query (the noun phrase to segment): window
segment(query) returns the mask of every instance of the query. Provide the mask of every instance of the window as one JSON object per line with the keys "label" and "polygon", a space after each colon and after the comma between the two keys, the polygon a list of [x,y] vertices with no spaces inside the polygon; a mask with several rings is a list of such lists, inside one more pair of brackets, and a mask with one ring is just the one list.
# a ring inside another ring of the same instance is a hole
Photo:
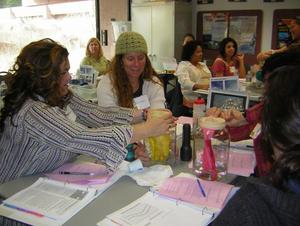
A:
{"label": "window", "polygon": [[31,42],[44,38],[50,38],[64,45],[69,50],[70,72],[74,74],[79,68],[80,60],[84,57],[86,45],[90,37],[96,36],[95,7],[95,0],[84,0],[80,1],[76,0],[40,0],[38,4],[31,0],[5,0],[0,6],[0,35],[0,71],[6,71],[11,67],[20,51],[24,46]]}

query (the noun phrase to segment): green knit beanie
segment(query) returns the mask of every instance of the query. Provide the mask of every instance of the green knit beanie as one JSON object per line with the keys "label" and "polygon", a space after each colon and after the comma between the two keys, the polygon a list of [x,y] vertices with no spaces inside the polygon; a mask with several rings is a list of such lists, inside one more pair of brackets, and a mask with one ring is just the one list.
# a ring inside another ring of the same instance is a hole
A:
{"label": "green knit beanie", "polygon": [[130,52],[142,52],[146,54],[147,54],[147,45],[145,40],[143,36],[140,34],[136,32],[123,32],[118,38],[116,44],[115,54],[118,55],[122,54],[126,54]]}

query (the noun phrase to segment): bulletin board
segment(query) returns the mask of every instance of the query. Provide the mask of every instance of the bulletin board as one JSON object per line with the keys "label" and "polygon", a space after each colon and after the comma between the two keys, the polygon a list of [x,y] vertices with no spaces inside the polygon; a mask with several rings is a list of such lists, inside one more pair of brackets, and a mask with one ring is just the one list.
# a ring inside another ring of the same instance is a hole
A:
{"label": "bulletin board", "polygon": [[273,22],[272,39],[272,43],[271,47],[272,49],[276,49],[281,47],[284,45],[288,45],[292,40],[291,34],[289,31],[289,26],[290,19],[292,19],[296,17],[300,18],[300,9],[281,9],[279,10],[275,10],[273,14]]}
{"label": "bulletin board", "polygon": [[230,37],[236,40],[238,44],[238,52],[245,53],[245,63],[249,65],[256,63],[256,55],[260,52],[261,46],[262,15],[262,10],[238,10],[236,11],[203,11],[197,13],[197,39],[202,42],[203,45],[204,57],[207,61],[208,65],[211,65],[219,53],[218,48],[219,43],[222,39],[226,37]]}

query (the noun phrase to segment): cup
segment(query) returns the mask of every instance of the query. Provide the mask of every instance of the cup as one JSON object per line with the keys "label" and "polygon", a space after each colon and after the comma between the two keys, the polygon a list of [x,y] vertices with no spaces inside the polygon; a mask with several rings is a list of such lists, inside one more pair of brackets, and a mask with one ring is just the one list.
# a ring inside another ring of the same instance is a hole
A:
{"label": "cup", "polygon": [[[176,138],[175,129],[171,130],[169,134],[166,134],[154,137],[150,137],[145,140],[145,142],[146,148],[151,159],[151,163],[154,164],[156,163],[165,164],[170,160],[171,154],[175,154],[173,155],[176,156],[176,153],[172,153],[173,149],[176,151]],[[167,110],[163,109],[152,109],[148,111],[148,114],[153,118],[160,118],[169,113]]]}

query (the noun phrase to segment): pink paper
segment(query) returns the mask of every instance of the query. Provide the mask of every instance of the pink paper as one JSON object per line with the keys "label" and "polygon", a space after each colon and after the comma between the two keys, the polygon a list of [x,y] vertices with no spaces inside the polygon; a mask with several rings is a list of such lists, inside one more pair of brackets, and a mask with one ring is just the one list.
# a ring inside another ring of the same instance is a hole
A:
{"label": "pink paper", "polygon": [[[58,168],[51,173],[46,174],[47,177],[51,179],[65,182],[78,184],[85,185],[102,184],[107,182],[111,176],[106,169],[107,168],[103,165],[89,162],[86,162],[82,163],[67,163]],[[76,172],[92,173],[95,175],[78,175],[64,174],[60,174],[60,172],[72,172],[76,173]]]}
{"label": "pink paper", "polygon": [[247,151],[240,152],[234,151],[230,151],[229,156],[228,169],[228,173],[244,176],[248,177],[252,173],[254,172],[255,162],[255,157],[253,152]]}
{"label": "pink paper", "polygon": [[231,185],[215,181],[207,181],[199,179],[202,186],[207,197],[204,197],[200,190],[196,180],[196,178],[180,177],[174,177],[166,180],[162,185],[159,190],[159,194],[176,199],[203,206],[208,207],[222,209],[226,198],[231,190],[233,186]]}

